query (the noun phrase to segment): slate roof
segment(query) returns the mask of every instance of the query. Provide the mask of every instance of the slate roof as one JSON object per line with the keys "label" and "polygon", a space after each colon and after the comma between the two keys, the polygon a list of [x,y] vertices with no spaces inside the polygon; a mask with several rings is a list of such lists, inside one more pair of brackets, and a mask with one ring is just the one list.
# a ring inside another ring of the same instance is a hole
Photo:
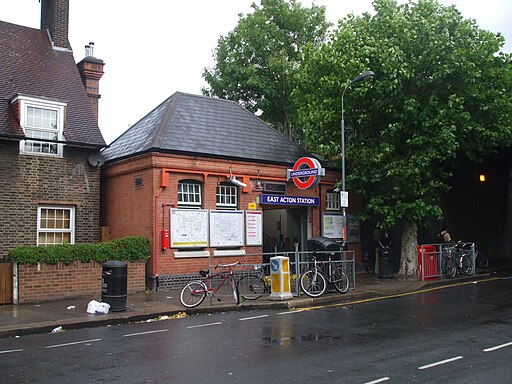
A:
{"label": "slate roof", "polygon": [[105,146],[105,141],[99,129],[91,102],[88,97],[73,56],[72,51],[53,50],[46,31],[39,30],[0,21],[0,137],[19,138],[24,138],[24,132],[16,120],[10,102],[15,95],[22,95],[65,102],[67,103],[64,131],[65,139],[71,144],[88,145],[101,147]]}
{"label": "slate roof", "polygon": [[312,156],[267,124],[235,102],[227,100],[176,92],[119,137],[102,152],[108,162],[146,152],[154,151],[208,157],[237,159],[263,163],[292,164],[299,158],[305,156]]}

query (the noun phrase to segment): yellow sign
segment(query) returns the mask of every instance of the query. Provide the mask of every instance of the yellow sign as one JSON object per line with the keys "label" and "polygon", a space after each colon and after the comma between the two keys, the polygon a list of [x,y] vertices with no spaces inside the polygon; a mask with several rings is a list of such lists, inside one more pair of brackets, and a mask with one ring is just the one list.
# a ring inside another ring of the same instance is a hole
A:
{"label": "yellow sign", "polygon": [[257,207],[256,203],[248,203],[248,209],[251,210],[255,210]]}

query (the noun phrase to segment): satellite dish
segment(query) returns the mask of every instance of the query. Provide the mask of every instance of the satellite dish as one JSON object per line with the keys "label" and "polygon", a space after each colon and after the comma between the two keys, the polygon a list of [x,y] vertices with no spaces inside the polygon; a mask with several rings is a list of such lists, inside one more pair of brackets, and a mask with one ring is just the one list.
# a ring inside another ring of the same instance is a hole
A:
{"label": "satellite dish", "polygon": [[100,167],[105,163],[105,159],[103,155],[100,153],[91,153],[88,158],[88,162],[94,167]]}

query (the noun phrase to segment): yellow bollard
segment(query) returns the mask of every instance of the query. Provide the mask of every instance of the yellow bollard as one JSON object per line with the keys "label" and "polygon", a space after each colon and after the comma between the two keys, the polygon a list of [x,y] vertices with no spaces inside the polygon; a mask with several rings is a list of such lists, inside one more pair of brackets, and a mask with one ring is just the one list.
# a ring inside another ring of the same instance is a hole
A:
{"label": "yellow bollard", "polygon": [[278,256],[270,258],[271,276],[271,289],[270,300],[285,300],[290,299],[294,296],[291,294],[290,277],[290,273],[289,258],[282,256]]}

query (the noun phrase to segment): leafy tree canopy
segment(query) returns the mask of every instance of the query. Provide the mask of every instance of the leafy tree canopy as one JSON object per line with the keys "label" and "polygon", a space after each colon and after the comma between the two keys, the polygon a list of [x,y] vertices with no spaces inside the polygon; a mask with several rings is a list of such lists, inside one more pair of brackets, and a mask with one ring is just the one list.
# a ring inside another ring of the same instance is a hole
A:
{"label": "leafy tree canopy", "polygon": [[316,46],[323,42],[330,24],[325,20],[325,7],[313,5],[309,8],[303,7],[294,0],[261,0],[261,6],[252,3],[253,12],[247,15],[240,14],[238,25],[226,36],[221,36],[214,51],[215,67],[203,69],[203,76],[209,86],[203,90],[203,94],[237,101],[249,110],[261,113],[261,118],[297,142],[302,134],[295,127],[296,106],[291,94],[296,85],[296,76],[303,48],[307,43]]}
{"label": "leafy tree canopy", "polygon": [[[474,20],[464,19],[454,6],[444,7],[434,0],[419,0],[400,5],[394,0],[374,0],[374,13],[366,13],[360,16],[350,15],[341,21],[327,44],[306,50],[299,77],[302,81],[298,90],[300,121],[305,128],[307,141],[311,147],[331,158],[340,153],[341,95],[348,81],[364,70],[373,70],[377,76],[373,82],[352,84],[344,96],[347,147],[346,158],[350,165],[347,177],[348,188],[358,192],[367,202],[363,217],[376,216],[384,228],[402,221],[411,232],[429,215],[442,216],[438,198],[440,192],[447,189],[450,166],[462,154],[473,160],[512,143],[512,68],[510,56],[499,52],[505,41],[502,36],[479,28]],[[407,250],[409,259],[415,259],[412,241]]]}

